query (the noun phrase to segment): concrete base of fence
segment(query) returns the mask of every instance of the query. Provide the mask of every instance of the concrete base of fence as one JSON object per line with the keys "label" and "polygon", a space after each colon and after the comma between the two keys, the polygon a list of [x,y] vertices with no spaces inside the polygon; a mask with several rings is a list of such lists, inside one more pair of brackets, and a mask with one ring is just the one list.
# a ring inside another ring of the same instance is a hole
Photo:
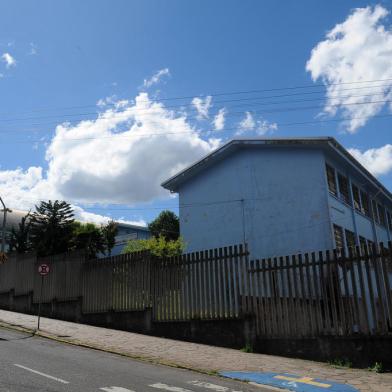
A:
{"label": "concrete base of fence", "polygon": [[247,344],[254,345],[255,337],[252,319],[244,318],[246,319],[205,320],[200,320],[164,322],[153,322],[152,329],[152,334],[163,337],[195,342],[231,348],[241,348]]}
{"label": "concrete base of fence", "polygon": [[[375,362],[382,362],[385,367],[392,368],[392,337],[347,337],[343,338],[330,336],[318,338],[294,339],[281,339],[275,338],[261,339],[256,337],[255,319],[249,315],[239,319],[175,321],[167,321],[163,322],[153,321],[151,309],[139,311],[116,311],[82,314],[82,297],[71,300],[63,301],[55,300],[41,305],[41,315],[46,317],[129,331],[176,339],[232,348],[241,348],[248,344],[252,347],[255,352],[292,357],[324,361],[339,359],[347,359],[356,366],[364,367],[374,365]],[[18,295],[11,291],[0,294],[0,308],[24,313],[37,314],[38,310],[38,304],[33,302],[33,293]]]}
{"label": "concrete base of fence", "polygon": [[254,348],[256,352],[267,354],[276,355],[321,361],[347,360],[357,367],[365,367],[372,366],[377,362],[381,362],[385,368],[392,369],[392,337],[340,337],[326,336],[321,338],[287,339],[272,338],[264,339],[258,339]]}
{"label": "concrete base of fence", "polygon": [[145,333],[147,334],[151,333],[151,311],[147,309],[143,311],[114,311],[98,313],[93,313],[83,314],[82,318],[82,322],[87,324],[104,327],[123,330],[133,332]]}

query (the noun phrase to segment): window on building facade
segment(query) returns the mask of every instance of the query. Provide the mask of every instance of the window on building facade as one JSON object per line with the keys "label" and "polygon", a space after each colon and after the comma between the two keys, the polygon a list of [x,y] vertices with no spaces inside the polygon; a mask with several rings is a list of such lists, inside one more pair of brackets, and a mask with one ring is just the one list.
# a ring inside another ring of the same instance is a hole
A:
{"label": "window on building facade", "polygon": [[337,196],[337,189],[335,175],[335,171],[331,166],[327,165],[326,164],[326,169],[327,179],[329,191],[330,192],[336,196]]}
{"label": "window on building facade", "polygon": [[365,253],[367,251],[368,247],[367,239],[361,236],[359,236],[359,242],[362,254],[363,253]]}
{"label": "window on building facade", "polygon": [[360,194],[358,187],[354,185],[352,185],[352,189],[353,197],[354,207],[356,210],[361,211]]}
{"label": "window on building facade", "polygon": [[383,206],[380,204],[377,205],[379,219],[379,223],[384,226],[386,226],[385,214],[385,210]]}
{"label": "window on building facade", "polygon": [[340,174],[338,174],[338,180],[340,196],[342,200],[348,204],[352,204],[350,202],[350,199],[349,190],[347,177],[344,176]]}
{"label": "window on building facade", "polygon": [[365,192],[361,191],[360,190],[361,204],[361,209],[362,213],[366,215],[366,216],[370,216],[370,212],[369,201],[368,195]]}
{"label": "window on building facade", "polygon": [[369,253],[372,253],[373,251],[374,242],[370,240],[367,240],[368,250]]}
{"label": "window on building facade", "polygon": [[333,225],[334,235],[336,249],[340,249],[344,247],[343,230],[342,227],[341,227],[337,225]]}
{"label": "window on building facade", "polygon": [[388,226],[390,231],[392,231],[392,213],[388,211],[387,214]]}
{"label": "window on building facade", "polygon": [[377,204],[375,200],[372,200],[371,202],[372,208],[372,212],[374,221],[378,223],[379,223],[379,219],[378,214]]}
{"label": "window on building facade", "polygon": [[354,249],[356,245],[355,235],[354,232],[347,230],[345,230],[346,241],[346,245],[348,249]]}

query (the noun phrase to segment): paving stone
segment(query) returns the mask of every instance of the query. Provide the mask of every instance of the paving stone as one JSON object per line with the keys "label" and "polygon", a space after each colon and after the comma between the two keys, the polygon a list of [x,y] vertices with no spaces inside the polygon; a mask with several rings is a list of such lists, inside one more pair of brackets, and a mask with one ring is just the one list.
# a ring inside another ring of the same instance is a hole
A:
{"label": "paving stone", "polygon": [[[54,336],[69,336],[61,339],[74,343],[78,343],[112,351],[136,357],[142,357],[162,362],[175,364],[205,371],[260,371],[289,373],[351,384],[362,392],[392,392],[392,373],[377,374],[361,369],[334,368],[324,363],[262,354],[246,353],[236,350],[151,336],[128,332],[114,330],[41,317],[41,332]],[[36,328],[37,320],[35,316],[0,310],[0,321],[32,329]]]}

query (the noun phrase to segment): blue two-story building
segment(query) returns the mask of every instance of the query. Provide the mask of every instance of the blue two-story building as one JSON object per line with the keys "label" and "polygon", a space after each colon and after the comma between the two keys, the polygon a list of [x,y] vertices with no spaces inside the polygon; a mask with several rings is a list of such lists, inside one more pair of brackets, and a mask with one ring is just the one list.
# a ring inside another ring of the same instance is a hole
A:
{"label": "blue two-story building", "polygon": [[247,242],[251,257],[267,257],[322,250],[354,245],[367,246],[371,243],[392,240],[392,194],[345,149],[333,137],[316,137],[311,138],[263,139],[237,139],[229,142],[164,182],[163,187],[179,194],[180,232],[187,245],[187,252]]}

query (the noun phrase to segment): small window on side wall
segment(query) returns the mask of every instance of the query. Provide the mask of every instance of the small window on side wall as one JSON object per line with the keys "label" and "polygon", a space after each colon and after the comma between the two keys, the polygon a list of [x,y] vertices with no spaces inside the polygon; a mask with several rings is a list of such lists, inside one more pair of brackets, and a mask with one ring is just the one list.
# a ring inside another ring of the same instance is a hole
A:
{"label": "small window on side wall", "polygon": [[392,231],[392,213],[388,211],[387,213],[388,225],[390,231]]}
{"label": "small window on side wall", "polygon": [[336,196],[337,196],[337,188],[335,176],[335,171],[332,167],[327,164],[326,165],[326,170],[327,180],[329,192]]}
{"label": "small window on side wall", "polygon": [[338,174],[338,180],[340,196],[343,201],[348,204],[352,204],[350,202],[350,199],[349,190],[347,177],[344,176],[340,174]]}
{"label": "small window on side wall", "polygon": [[382,226],[386,226],[385,214],[385,210],[383,206],[380,204],[377,205],[378,208],[379,222]]}
{"label": "small window on side wall", "polygon": [[367,252],[368,248],[368,246],[367,239],[361,236],[359,236],[359,244],[361,249],[361,253],[364,254]]}
{"label": "small window on side wall", "polygon": [[370,213],[369,200],[368,196],[365,192],[361,191],[360,190],[361,204],[361,209],[362,213],[369,217],[370,217]]}
{"label": "small window on side wall", "polygon": [[337,225],[333,225],[335,244],[335,245],[337,249],[342,249],[344,246],[343,231],[342,227],[341,227]]}
{"label": "small window on side wall", "polygon": [[359,211],[361,211],[360,193],[358,187],[354,185],[352,185],[353,200],[354,204],[354,208]]}
{"label": "small window on side wall", "polygon": [[346,245],[348,249],[354,249],[356,245],[355,235],[354,232],[347,230],[345,230],[346,240]]}
{"label": "small window on side wall", "polygon": [[379,223],[379,219],[378,214],[377,204],[375,200],[372,200],[371,205],[372,203],[372,210],[373,218],[376,223]]}

